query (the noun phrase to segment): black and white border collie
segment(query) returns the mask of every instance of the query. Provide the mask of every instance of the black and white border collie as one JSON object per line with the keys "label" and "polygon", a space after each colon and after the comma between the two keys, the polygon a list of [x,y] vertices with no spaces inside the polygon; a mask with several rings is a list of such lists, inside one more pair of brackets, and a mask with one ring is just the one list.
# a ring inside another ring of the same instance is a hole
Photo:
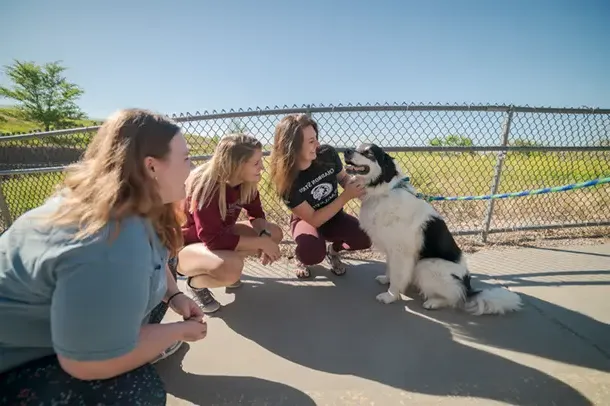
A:
{"label": "black and white border collie", "polygon": [[375,247],[385,254],[387,263],[385,275],[377,276],[376,280],[383,285],[389,285],[388,291],[378,295],[377,300],[387,304],[398,300],[410,284],[414,284],[419,290],[424,299],[423,308],[430,310],[445,307],[460,308],[474,315],[491,314],[502,314],[520,309],[522,305],[520,296],[509,290],[499,287],[482,290],[474,290],[471,285],[471,279],[464,255],[456,243],[444,220],[428,202],[416,196],[417,192],[397,166],[392,157],[375,144],[364,144],[355,149],[347,149],[344,153],[347,174],[355,176],[364,183],[366,192],[362,199],[359,217],[361,226],[369,235]]}

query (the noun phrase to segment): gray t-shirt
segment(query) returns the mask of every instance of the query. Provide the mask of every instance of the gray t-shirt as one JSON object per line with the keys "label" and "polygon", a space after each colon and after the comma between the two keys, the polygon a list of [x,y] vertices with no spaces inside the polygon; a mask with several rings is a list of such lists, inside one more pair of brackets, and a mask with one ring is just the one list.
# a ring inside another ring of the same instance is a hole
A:
{"label": "gray t-shirt", "polygon": [[40,224],[40,218],[61,204],[61,198],[53,198],[41,206],[21,216],[0,237],[0,372],[34,359],[55,353],[76,360],[102,360],[127,354],[136,347],[141,326],[148,321],[151,310],[160,303],[167,289],[165,268],[169,251],[162,245],[148,220],[135,216],[122,220],[120,224],[112,222],[95,235],[79,241],[72,240],[74,230],[66,227],[51,227]]}

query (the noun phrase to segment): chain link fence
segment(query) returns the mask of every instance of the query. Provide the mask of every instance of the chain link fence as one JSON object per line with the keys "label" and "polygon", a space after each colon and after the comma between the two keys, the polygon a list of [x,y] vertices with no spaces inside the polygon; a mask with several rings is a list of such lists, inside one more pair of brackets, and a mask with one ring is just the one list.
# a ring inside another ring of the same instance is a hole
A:
{"label": "chain link fence", "polygon": [[[275,124],[287,113],[305,113],[310,115],[320,124],[320,142],[331,144],[339,150],[366,142],[373,142],[385,148],[411,177],[414,184],[425,194],[449,196],[479,195],[510,192],[574,183],[610,175],[610,110],[546,108],[478,105],[427,105],[398,104],[392,105],[306,106],[301,107],[172,115],[184,129],[195,164],[208,160],[221,136],[234,132],[248,132],[262,140],[266,152],[270,152]],[[444,201],[432,203],[443,214],[452,230],[460,235],[479,234],[485,239],[489,233],[526,230],[609,225],[610,185],[565,192],[492,201]],[[25,211],[40,205],[53,191],[62,178],[62,167],[79,159],[98,127],[0,137],[0,232]],[[260,185],[261,196],[269,218],[288,231],[289,212],[274,195],[266,174]],[[357,214],[358,203],[352,200],[346,209]]]}

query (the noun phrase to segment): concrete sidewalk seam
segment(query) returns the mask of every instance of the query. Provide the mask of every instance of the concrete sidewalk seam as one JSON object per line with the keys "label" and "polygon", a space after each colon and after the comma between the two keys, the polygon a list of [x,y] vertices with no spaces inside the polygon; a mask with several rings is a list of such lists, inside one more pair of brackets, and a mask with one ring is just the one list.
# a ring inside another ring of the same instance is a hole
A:
{"label": "concrete sidewalk seam", "polygon": [[594,348],[602,354],[606,359],[610,361],[610,354],[603,349],[594,343],[589,341],[586,337],[580,334],[576,331],[556,318],[552,316],[547,313],[541,308],[537,306],[529,300],[525,299],[524,301],[533,308],[541,315],[556,325],[566,330],[571,333],[585,343],[589,345]]}

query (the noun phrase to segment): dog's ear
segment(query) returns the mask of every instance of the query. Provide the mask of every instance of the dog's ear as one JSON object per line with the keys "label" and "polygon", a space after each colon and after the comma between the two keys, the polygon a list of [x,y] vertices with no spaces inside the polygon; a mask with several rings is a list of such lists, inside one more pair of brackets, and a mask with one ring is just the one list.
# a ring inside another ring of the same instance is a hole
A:
{"label": "dog's ear", "polygon": [[394,164],[394,160],[393,159],[388,153],[384,152],[383,154],[383,158],[385,162],[385,163],[390,165]]}
{"label": "dog's ear", "polygon": [[388,153],[384,152],[383,153],[382,158],[382,162],[380,163],[382,167],[386,167],[390,169],[393,168],[395,168],[395,164],[394,160]]}
{"label": "dog's ear", "polygon": [[382,169],[382,175],[385,182],[390,182],[398,173],[394,160],[390,155],[385,152],[384,151],[381,165]]}

